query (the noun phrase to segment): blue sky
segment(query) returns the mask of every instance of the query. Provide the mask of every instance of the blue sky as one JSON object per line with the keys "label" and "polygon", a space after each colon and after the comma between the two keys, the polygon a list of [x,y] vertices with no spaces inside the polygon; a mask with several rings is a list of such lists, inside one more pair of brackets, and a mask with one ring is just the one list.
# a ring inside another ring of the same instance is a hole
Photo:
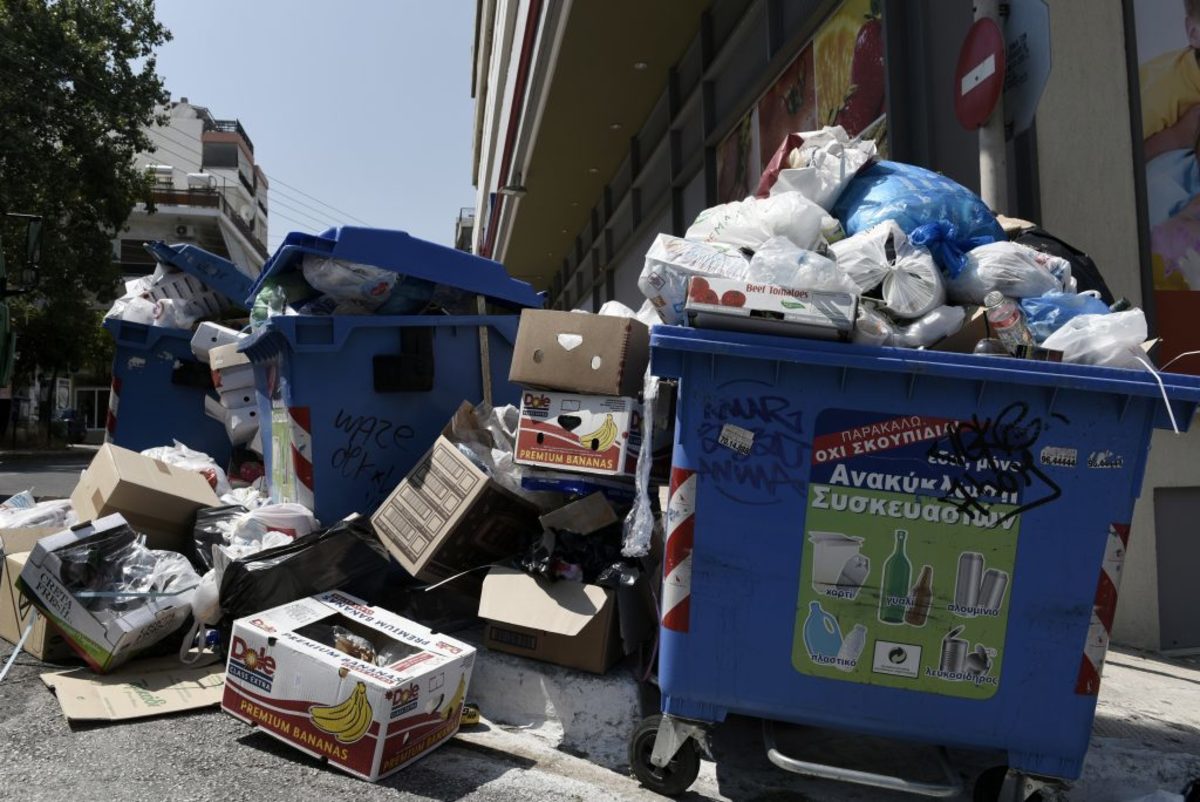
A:
{"label": "blue sky", "polygon": [[450,245],[459,208],[473,205],[471,162],[473,107],[470,92],[475,3],[471,0],[357,0],[333,6],[313,0],[157,0],[158,17],[175,35],[159,52],[159,71],[172,95],[209,108],[217,118],[239,118],[254,143],[255,157],[271,179],[271,216],[268,243],[272,250],[289,230],[317,231],[324,224],[355,223],[284,185],[279,180],[374,226],[402,229],[425,239]]}

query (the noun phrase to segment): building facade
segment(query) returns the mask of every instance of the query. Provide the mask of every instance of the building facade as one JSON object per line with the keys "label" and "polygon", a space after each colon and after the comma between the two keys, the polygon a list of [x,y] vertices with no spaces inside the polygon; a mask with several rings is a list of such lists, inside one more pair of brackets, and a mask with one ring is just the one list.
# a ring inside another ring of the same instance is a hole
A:
{"label": "building facade", "polygon": [[[642,299],[636,285],[646,250],[657,233],[682,234],[703,208],[747,196],[785,133],[839,123],[853,134],[873,137],[888,157],[933,169],[979,191],[979,135],[960,126],[954,112],[957,51],[973,21],[971,4],[953,0],[720,0],[651,4],[620,0],[604,3],[478,0],[473,86],[476,104],[473,172],[477,193],[472,248],[548,292],[553,308],[595,310],[610,298],[638,307]],[[1171,328],[1169,318],[1154,312],[1197,294],[1164,296],[1147,235],[1135,40],[1150,35],[1137,7],[1159,4],[1182,31],[1182,2],[1146,0],[1099,4],[1078,0],[1003,4],[1021,13],[1049,11],[1049,51],[1053,65],[1034,120],[1008,140],[1007,208],[997,211],[1034,221],[1094,257],[1113,291],[1147,310],[1152,326]],[[1200,623],[1194,615],[1200,591],[1179,566],[1194,565],[1200,554],[1188,539],[1186,522],[1200,517],[1200,434],[1157,433],[1134,518],[1113,637],[1120,643],[1166,651],[1200,649]],[[1187,342],[1187,332],[1163,340],[1178,354]]]}

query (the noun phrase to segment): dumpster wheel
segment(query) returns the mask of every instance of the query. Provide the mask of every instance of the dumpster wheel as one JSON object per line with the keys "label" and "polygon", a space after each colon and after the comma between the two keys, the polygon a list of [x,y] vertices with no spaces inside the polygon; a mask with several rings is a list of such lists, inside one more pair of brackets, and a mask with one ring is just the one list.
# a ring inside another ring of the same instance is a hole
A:
{"label": "dumpster wheel", "polygon": [[667,764],[661,767],[654,765],[651,758],[662,720],[661,714],[644,718],[634,732],[629,743],[629,760],[632,773],[639,782],[651,790],[665,796],[675,796],[684,792],[696,780],[700,765],[700,748],[692,738],[687,738]]}
{"label": "dumpster wheel", "polygon": [[[1052,792],[1049,796],[1038,789],[1043,783],[1021,774],[1016,773],[1009,779],[1010,771],[1008,766],[994,766],[981,773],[974,783],[972,798],[976,802],[1048,802],[1056,797]],[[1009,780],[1007,787],[1005,780]]]}

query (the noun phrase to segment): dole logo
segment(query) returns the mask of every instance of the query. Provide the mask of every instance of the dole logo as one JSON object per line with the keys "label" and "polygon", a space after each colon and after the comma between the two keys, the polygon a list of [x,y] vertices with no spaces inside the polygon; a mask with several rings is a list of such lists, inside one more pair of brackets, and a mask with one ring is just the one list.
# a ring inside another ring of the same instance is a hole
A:
{"label": "dole logo", "polygon": [[250,624],[265,632],[274,634],[276,630],[270,623],[263,619],[259,618],[254,618],[249,621]]}
{"label": "dole logo", "polygon": [[248,671],[263,675],[269,678],[273,676],[276,669],[275,659],[269,655],[265,646],[257,650],[250,647],[241,637],[235,636],[232,641],[230,655],[231,661],[236,661],[245,667]]}
{"label": "dole logo", "polygon": [[552,403],[549,395],[526,392],[523,397],[523,407],[534,409],[548,409]]}

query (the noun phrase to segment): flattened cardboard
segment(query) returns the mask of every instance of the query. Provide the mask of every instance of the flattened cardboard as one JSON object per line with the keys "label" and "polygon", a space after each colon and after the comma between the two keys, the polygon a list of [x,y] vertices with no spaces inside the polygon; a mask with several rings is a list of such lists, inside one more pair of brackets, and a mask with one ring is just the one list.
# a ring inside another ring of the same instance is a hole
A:
{"label": "flattened cardboard", "polygon": [[55,694],[67,721],[114,721],[144,718],[216,706],[220,704],[224,688],[224,665],[218,661],[201,667],[182,665],[175,656],[141,661],[126,665],[118,672],[107,675],[97,675],[85,668],[41,674],[41,679]]}
{"label": "flattened cardboard", "polygon": [[853,330],[857,314],[858,298],[850,293],[795,289],[776,285],[712,277],[694,277],[689,280],[689,290],[684,309],[690,321],[698,327],[756,332],[822,339],[847,339]]}
{"label": "flattened cardboard", "polygon": [[197,509],[221,505],[207,478],[198,472],[172,466],[111,444],[106,444],[100,448],[72,494],[71,500],[80,521],[89,521],[119,512],[135,530],[146,535],[149,548],[183,551],[190,537],[193,518]]}
{"label": "flattened cardboard", "polygon": [[568,581],[546,582],[514,569],[497,566],[491,569],[484,580],[478,615],[487,621],[484,638],[487,648],[603,675],[623,654],[615,596],[611,590],[594,585]]}
{"label": "flattened cardboard", "polygon": [[552,511],[540,517],[541,526],[548,531],[566,531],[583,535],[590,534],[618,522],[619,519],[603,493],[595,492],[590,495]]}
{"label": "flattened cardboard", "polygon": [[641,443],[641,406],[635,398],[568,393],[555,391],[526,390],[523,394],[515,446],[514,459],[517,463],[599,475],[631,475],[635,473],[637,456]]}
{"label": "flattened cardboard", "polygon": [[601,395],[636,396],[641,392],[649,356],[649,329],[636,319],[594,314],[526,309],[522,313],[510,370],[510,382],[525,386]]}
{"label": "flattened cardboard", "polygon": [[[29,600],[15,587],[15,580],[20,574],[29,556],[28,552],[7,555],[0,567],[0,638],[14,645],[18,642],[29,620],[33,607]],[[45,661],[60,661],[73,659],[76,655],[59,632],[48,625],[45,616],[39,615],[23,647],[24,651],[36,658]]]}
{"label": "flattened cardboard", "polygon": [[[304,599],[234,622],[221,709],[280,740],[362,779],[373,781],[401,769],[451,738],[458,730],[475,658],[475,648],[342,593],[332,592]],[[386,644],[398,659],[382,667],[309,637],[307,626],[324,623],[347,627],[381,651]]]}
{"label": "flattened cardboard", "polygon": [[[371,521],[377,535],[394,558],[412,575],[428,582],[435,582],[465,571],[509,557],[520,551],[530,535],[540,531],[537,508],[494,482],[443,435],[372,516]],[[478,578],[465,577],[460,581],[478,586]]]}

